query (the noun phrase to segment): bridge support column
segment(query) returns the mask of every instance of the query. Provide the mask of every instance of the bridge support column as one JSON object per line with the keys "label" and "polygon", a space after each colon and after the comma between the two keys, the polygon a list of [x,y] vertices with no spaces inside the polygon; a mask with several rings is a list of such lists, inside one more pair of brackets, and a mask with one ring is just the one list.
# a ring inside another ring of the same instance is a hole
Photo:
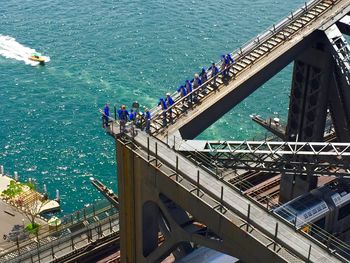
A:
{"label": "bridge support column", "polygon": [[[329,103],[330,111],[332,118],[338,141],[345,142],[350,142],[350,66],[349,62],[350,52],[350,47],[341,31],[344,29],[345,24],[340,22],[338,25],[333,25],[326,30],[325,33],[328,38],[328,47],[331,51],[334,58],[332,80],[330,90]],[[346,28],[349,28],[350,16],[344,18],[347,22]],[[341,25],[344,25],[342,28]]]}
{"label": "bridge support column", "polygon": [[[288,123],[286,131],[286,137],[288,141],[305,141],[310,142],[323,140],[327,113],[328,88],[330,81],[332,60],[329,52],[323,51],[324,45],[320,43],[318,48],[309,48],[295,60],[294,65],[289,110]],[[281,182],[280,201],[284,202],[292,199],[306,192],[308,192],[317,186],[317,178],[310,174],[306,176],[292,175],[283,174]]]}

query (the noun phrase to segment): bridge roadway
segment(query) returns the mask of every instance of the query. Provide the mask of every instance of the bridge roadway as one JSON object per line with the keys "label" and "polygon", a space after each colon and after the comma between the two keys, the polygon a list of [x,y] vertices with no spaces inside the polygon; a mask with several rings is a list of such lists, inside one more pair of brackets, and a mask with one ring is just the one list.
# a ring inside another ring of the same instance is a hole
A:
{"label": "bridge roadway", "polygon": [[[174,94],[175,102],[167,111],[167,126],[163,125],[164,114],[162,110],[158,108],[152,109],[151,134],[163,140],[168,136],[175,134],[185,139],[192,139],[194,138],[273,76],[287,65],[304,50],[311,46],[323,33],[320,29],[326,29],[346,15],[350,12],[350,4],[348,0],[320,0],[308,2],[307,8],[302,8],[294,13],[267,32],[257,37],[253,41],[234,53],[233,55],[235,63],[230,65],[230,71],[231,77],[223,80],[220,74],[217,78],[218,86],[211,85],[213,79],[210,79],[196,90],[193,90],[192,96],[199,92],[199,101],[196,103],[189,103],[189,93],[186,97],[180,98],[178,94]],[[172,125],[170,119],[169,110],[172,110]],[[204,93],[204,85],[208,86]],[[210,77],[211,73],[209,70],[208,74]]]}
{"label": "bridge roadway", "polygon": [[[196,189],[203,195],[200,195],[201,202],[208,204],[215,200],[210,206],[215,211],[218,207],[222,207],[225,212],[220,213],[222,217],[230,221],[232,228],[238,229],[256,240],[265,246],[267,250],[272,250],[271,244],[275,244],[280,248],[274,251],[282,260],[281,262],[301,262],[310,260],[310,262],[348,262],[338,254],[328,251],[326,246],[316,240],[312,240],[303,233],[297,231],[291,226],[281,220],[257,204],[249,200],[236,190],[231,187],[205,170],[199,167],[158,139],[143,132],[137,130],[137,134],[132,141],[137,147],[136,152],[141,156],[150,159],[149,163],[155,162],[158,168],[165,171],[164,175],[174,179],[179,184],[190,193],[194,194]],[[108,127],[107,132],[116,138],[120,135],[118,124]],[[165,196],[176,189],[163,189]],[[175,170],[179,174],[180,180],[174,178]],[[214,225],[208,225],[208,228],[215,229]],[[249,231],[246,230],[247,221],[249,224]],[[221,191],[223,191],[223,196],[221,200]],[[255,250],[251,246],[248,250]],[[206,220],[202,218],[204,224]],[[188,211],[191,213],[196,211]]]}

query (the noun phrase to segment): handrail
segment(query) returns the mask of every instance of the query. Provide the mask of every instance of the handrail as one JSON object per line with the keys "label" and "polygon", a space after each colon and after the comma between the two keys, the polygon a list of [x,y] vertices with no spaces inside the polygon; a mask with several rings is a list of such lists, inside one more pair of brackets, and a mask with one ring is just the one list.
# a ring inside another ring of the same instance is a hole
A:
{"label": "handrail", "polygon": [[[329,233],[325,230],[317,226],[312,223],[308,223],[304,221],[303,227],[307,227],[311,228],[317,231],[313,234],[319,237],[323,240],[327,240],[327,248],[332,246],[337,249],[337,251],[350,256],[350,246],[335,236]],[[206,168],[205,170],[214,176],[222,181],[226,182],[223,177],[220,177],[217,172],[215,165],[213,165],[213,161],[206,155],[201,152],[195,152],[195,154],[199,160],[200,164],[197,163],[198,166],[202,168]],[[273,215],[281,219],[291,227],[295,229],[295,230],[304,234],[308,233],[303,232],[301,228],[295,225],[281,216],[274,213],[266,207],[262,207],[267,211]],[[189,144],[181,138],[173,136],[177,138],[176,142],[181,142],[181,145],[185,144],[187,148],[195,149]],[[241,189],[236,185],[242,185],[240,180],[235,186],[230,183],[226,184],[231,188],[241,191]],[[262,204],[252,198],[248,198],[254,201],[261,206]],[[316,239],[308,234],[307,236],[312,239]],[[280,205],[279,201],[276,205]],[[176,148],[175,143],[173,148]],[[245,184],[244,180],[242,183]],[[319,240],[316,241],[320,242]],[[339,144],[342,145],[342,143]]]}
{"label": "handrail", "polygon": [[[75,226],[85,220],[90,219],[97,215],[98,215],[115,208],[107,201],[103,200],[92,205],[91,207],[91,211],[86,211],[88,207],[74,212],[61,218],[61,225],[57,229],[57,231],[53,231],[46,225],[41,229],[44,231],[39,232],[37,236],[38,240],[42,240],[56,232],[62,232],[67,229]],[[15,252],[22,248],[30,245],[34,241],[31,239],[29,240],[25,240],[21,243],[15,244],[1,251],[0,255],[0,259],[4,257],[8,254]],[[99,205],[104,205],[100,210]]]}
{"label": "handrail", "polygon": [[[154,158],[158,161],[151,163],[154,165],[161,163],[167,166],[164,172],[170,176],[174,176],[174,180],[179,184],[184,180],[192,185],[186,187],[189,189],[193,189],[194,186],[196,189],[200,189],[201,193],[203,193],[207,195],[218,203],[218,205],[222,206],[224,211],[227,209],[240,218],[247,222],[247,223],[251,228],[251,226],[263,234],[268,238],[273,238],[271,233],[266,229],[260,225],[258,221],[252,220],[249,216],[249,206],[247,215],[242,212],[236,207],[221,198],[217,195],[210,189],[205,187],[203,184],[199,183],[199,179],[197,176],[197,181],[192,177],[178,169],[178,162],[177,160],[171,163],[169,159],[164,159],[159,153],[160,146],[168,150],[168,146],[164,141],[157,140],[157,146],[151,150],[152,152],[152,158]],[[308,257],[299,253],[288,244],[288,240],[285,236],[283,239],[275,237],[274,242],[280,243],[284,247],[290,250],[295,252],[299,257],[308,259],[306,258]],[[315,239],[307,235],[307,238],[318,244],[319,247],[325,250],[329,248],[326,245]],[[146,152],[150,152],[150,148],[136,141],[133,141],[133,145],[140,147]],[[147,161],[150,157],[147,157],[147,153],[143,154],[139,152],[135,152],[139,157]],[[345,259],[339,254],[332,251],[332,255],[341,260]],[[277,218],[278,216],[268,211],[270,215]],[[291,227],[293,227],[289,222],[282,221]],[[264,209],[266,212],[266,209],[256,203],[255,204],[259,207]],[[306,236],[306,234],[298,231],[300,235]],[[231,188],[238,192],[239,190],[236,188]],[[192,162],[187,159],[186,162]],[[195,191],[191,193],[195,195]],[[167,168],[171,169],[169,172]],[[223,182],[227,185],[229,183]],[[305,250],[307,253],[307,248]],[[309,256],[310,259],[310,253]]]}
{"label": "handrail", "polygon": [[[217,77],[225,71],[229,70],[248,54],[252,51],[260,46],[273,36],[278,34],[284,29],[294,22],[303,15],[309,12],[309,10],[316,6],[318,4],[325,0],[313,0],[306,4],[297,10],[289,16],[285,18],[280,22],[270,28],[262,34],[254,38],[242,47],[235,50],[232,55],[235,62],[230,64],[226,69],[220,70],[216,76],[208,78],[206,82],[202,84],[191,92],[184,96],[179,99],[176,92],[172,94],[176,98],[174,104],[170,106],[165,110],[158,110],[158,106],[152,108],[151,113],[151,120],[157,119],[165,112],[169,112],[189,97],[194,95],[201,89],[207,85],[211,82]],[[339,1],[337,0],[332,0],[332,5]],[[221,65],[221,63],[219,62],[216,64]],[[287,41],[286,37],[283,41]],[[212,72],[208,71],[207,74]],[[256,38],[258,40],[256,43]],[[299,31],[293,32],[295,33]]]}

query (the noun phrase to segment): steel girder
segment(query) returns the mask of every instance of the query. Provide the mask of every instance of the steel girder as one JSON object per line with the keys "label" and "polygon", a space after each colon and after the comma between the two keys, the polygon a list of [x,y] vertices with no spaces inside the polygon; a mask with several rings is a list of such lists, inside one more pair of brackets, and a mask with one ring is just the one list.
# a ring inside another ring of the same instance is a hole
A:
{"label": "steel girder", "polygon": [[313,142],[282,142],[260,141],[207,141],[202,143],[203,147],[195,147],[198,143],[192,144],[191,141],[187,141],[179,147],[179,151],[187,152],[193,155],[204,164],[212,168],[223,168],[240,169],[273,172],[281,172],[289,174],[294,174],[320,176],[334,176],[346,178],[350,177],[349,171],[350,169],[350,143],[335,143]]}

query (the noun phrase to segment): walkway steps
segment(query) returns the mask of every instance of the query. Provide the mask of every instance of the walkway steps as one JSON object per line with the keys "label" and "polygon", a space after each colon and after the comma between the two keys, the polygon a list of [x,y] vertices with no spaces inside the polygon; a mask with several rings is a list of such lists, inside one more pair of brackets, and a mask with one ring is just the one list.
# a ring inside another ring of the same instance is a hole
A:
{"label": "walkway steps", "polygon": [[[258,72],[288,51],[302,40],[320,27],[326,22],[330,21],[337,14],[344,11],[349,5],[348,1],[337,0],[333,1],[325,0],[321,0],[306,7],[302,13],[291,18],[289,22],[279,27],[274,28],[268,33],[263,34],[263,36],[267,34],[270,36],[256,39],[247,45],[248,48],[243,48],[234,55],[235,63],[230,65],[228,70],[231,74],[230,78],[223,79],[222,73],[217,76],[218,87],[209,91],[201,97],[198,104],[191,105],[191,110],[187,106],[186,110],[193,112],[185,115],[181,114],[175,117],[173,120],[175,124],[168,126],[163,126],[163,122],[159,122],[163,115],[161,109],[152,110],[151,130],[152,134],[160,138],[164,138],[165,134],[173,134],[183,126],[189,123],[200,114],[223,97],[223,93],[227,94],[236,88],[251,76]],[[185,98],[176,97],[174,107],[182,103]],[[204,87],[200,86],[195,92],[201,93]],[[220,95],[216,92],[218,90],[222,91]],[[211,77],[211,70],[207,74]],[[216,63],[220,69],[220,63]],[[213,80],[209,79],[208,84]],[[169,113],[167,117],[169,121]]]}

